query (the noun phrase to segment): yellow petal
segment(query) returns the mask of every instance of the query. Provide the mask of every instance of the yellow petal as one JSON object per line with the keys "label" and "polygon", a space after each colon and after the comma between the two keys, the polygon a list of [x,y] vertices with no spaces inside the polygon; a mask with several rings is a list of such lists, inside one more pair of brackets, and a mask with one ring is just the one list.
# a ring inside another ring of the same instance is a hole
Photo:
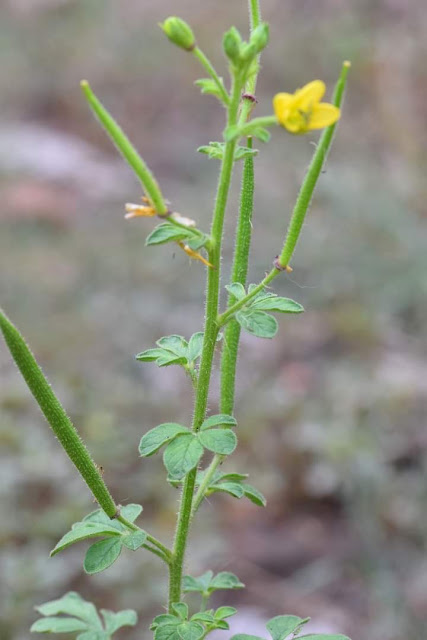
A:
{"label": "yellow petal", "polygon": [[314,80],[295,92],[295,105],[303,111],[311,110],[315,104],[319,103],[325,92],[326,88],[324,82],[319,80]]}
{"label": "yellow petal", "polygon": [[340,109],[333,105],[328,103],[321,103],[315,105],[310,116],[308,127],[310,129],[316,129],[323,128],[329,126],[333,124],[339,119],[340,115]]}
{"label": "yellow petal", "polygon": [[280,123],[280,124],[284,125],[284,121],[290,109],[295,98],[293,94],[285,93],[276,94],[273,100],[273,106],[275,114]]}

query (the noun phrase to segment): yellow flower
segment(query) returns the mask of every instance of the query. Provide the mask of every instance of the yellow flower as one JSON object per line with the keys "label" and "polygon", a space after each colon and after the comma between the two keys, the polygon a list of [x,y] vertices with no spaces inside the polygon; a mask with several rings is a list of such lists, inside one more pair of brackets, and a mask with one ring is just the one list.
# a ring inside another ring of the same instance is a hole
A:
{"label": "yellow flower", "polygon": [[313,129],[320,129],[333,124],[340,118],[340,109],[332,104],[320,102],[325,92],[325,84],[319,80],[314,80],[292,94],[286,93],[280,93],[275,96],[273,101],[273,105],[276,117],[280,124],[293,134],[302,134]]}

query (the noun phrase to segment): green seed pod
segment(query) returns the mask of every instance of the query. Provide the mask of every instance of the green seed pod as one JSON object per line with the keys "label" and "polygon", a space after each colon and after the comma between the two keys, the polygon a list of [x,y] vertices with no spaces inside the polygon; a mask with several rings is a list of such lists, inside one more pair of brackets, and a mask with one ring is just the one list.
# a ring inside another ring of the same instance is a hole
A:
{"label": "green seed pod", "polygon": [[263,23],[257,27],[253,32],[250,39],[250,44],[253,44],[255,47],[258,54],[267,46],[269,39],[269,26],[267,23]]}
{"label": "green seed pod", "polygon": [[178,17],[173,16],[167,18],[164,23],[159,25],[171,42],[187,51],[192,51],[196,45],[195,36],[190,26],[184,21]]}
{"label": "green seed pod", "polygon": [[223,43],[223,48],[226,55],[235,65],[240,61],[240,56],[242,43],[242,39],[240,33],[235,27],[231,27],[229,31],[224,34]]}

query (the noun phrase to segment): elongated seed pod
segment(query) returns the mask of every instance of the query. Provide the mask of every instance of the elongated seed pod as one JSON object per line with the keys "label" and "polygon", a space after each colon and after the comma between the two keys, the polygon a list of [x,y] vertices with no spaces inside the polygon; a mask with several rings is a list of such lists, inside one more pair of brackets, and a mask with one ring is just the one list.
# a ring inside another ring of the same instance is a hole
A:
{"label": "elongated seed pod", "polygon": [[0,328],[3,334],[5,341],[16,364],[45,417],[65,451],[81,475],[104,512],[111,518],[116,515],[118,508],[108,490],[96,465],[92,459],[86,447],[56,396],[24,339],[17,329],[0,309]]}

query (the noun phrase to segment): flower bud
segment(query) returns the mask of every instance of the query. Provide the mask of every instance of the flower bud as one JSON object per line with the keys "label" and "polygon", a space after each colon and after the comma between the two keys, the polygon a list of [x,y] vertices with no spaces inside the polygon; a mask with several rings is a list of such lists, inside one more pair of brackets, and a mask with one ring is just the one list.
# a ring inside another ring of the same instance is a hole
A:
{"label": "flower bud", "polygon": [[195,48],[196,44],[194,34],[190,26],[184,21],[178,17],[173,16],[167,18],[164,23],[159,25],[171,42],[184,49],[184,50],[191,51]]}
{"label": "flower bud", "polygon": [[239,32],[235,27],[231,27],[229,31],[224,34],[223,43],[224,52],[229,59],[235,64],[239,62],[240,58],[240,52],[242,43],[242,39]]}
{"label": "flower bud", "polygon": [[242,46],[241,51],[241,60],[245,62],[249,62],[257,55],[258,51],[255,44],[251,42],[250,43],[246,43]]}
{"label": "flower bud", "polygon": [[267,46],[269,39],[269,26],[267,23],[263,23],[257,27],[253,32],[250,39],[250,44],[253,44],[255,47],[258,54]]}

